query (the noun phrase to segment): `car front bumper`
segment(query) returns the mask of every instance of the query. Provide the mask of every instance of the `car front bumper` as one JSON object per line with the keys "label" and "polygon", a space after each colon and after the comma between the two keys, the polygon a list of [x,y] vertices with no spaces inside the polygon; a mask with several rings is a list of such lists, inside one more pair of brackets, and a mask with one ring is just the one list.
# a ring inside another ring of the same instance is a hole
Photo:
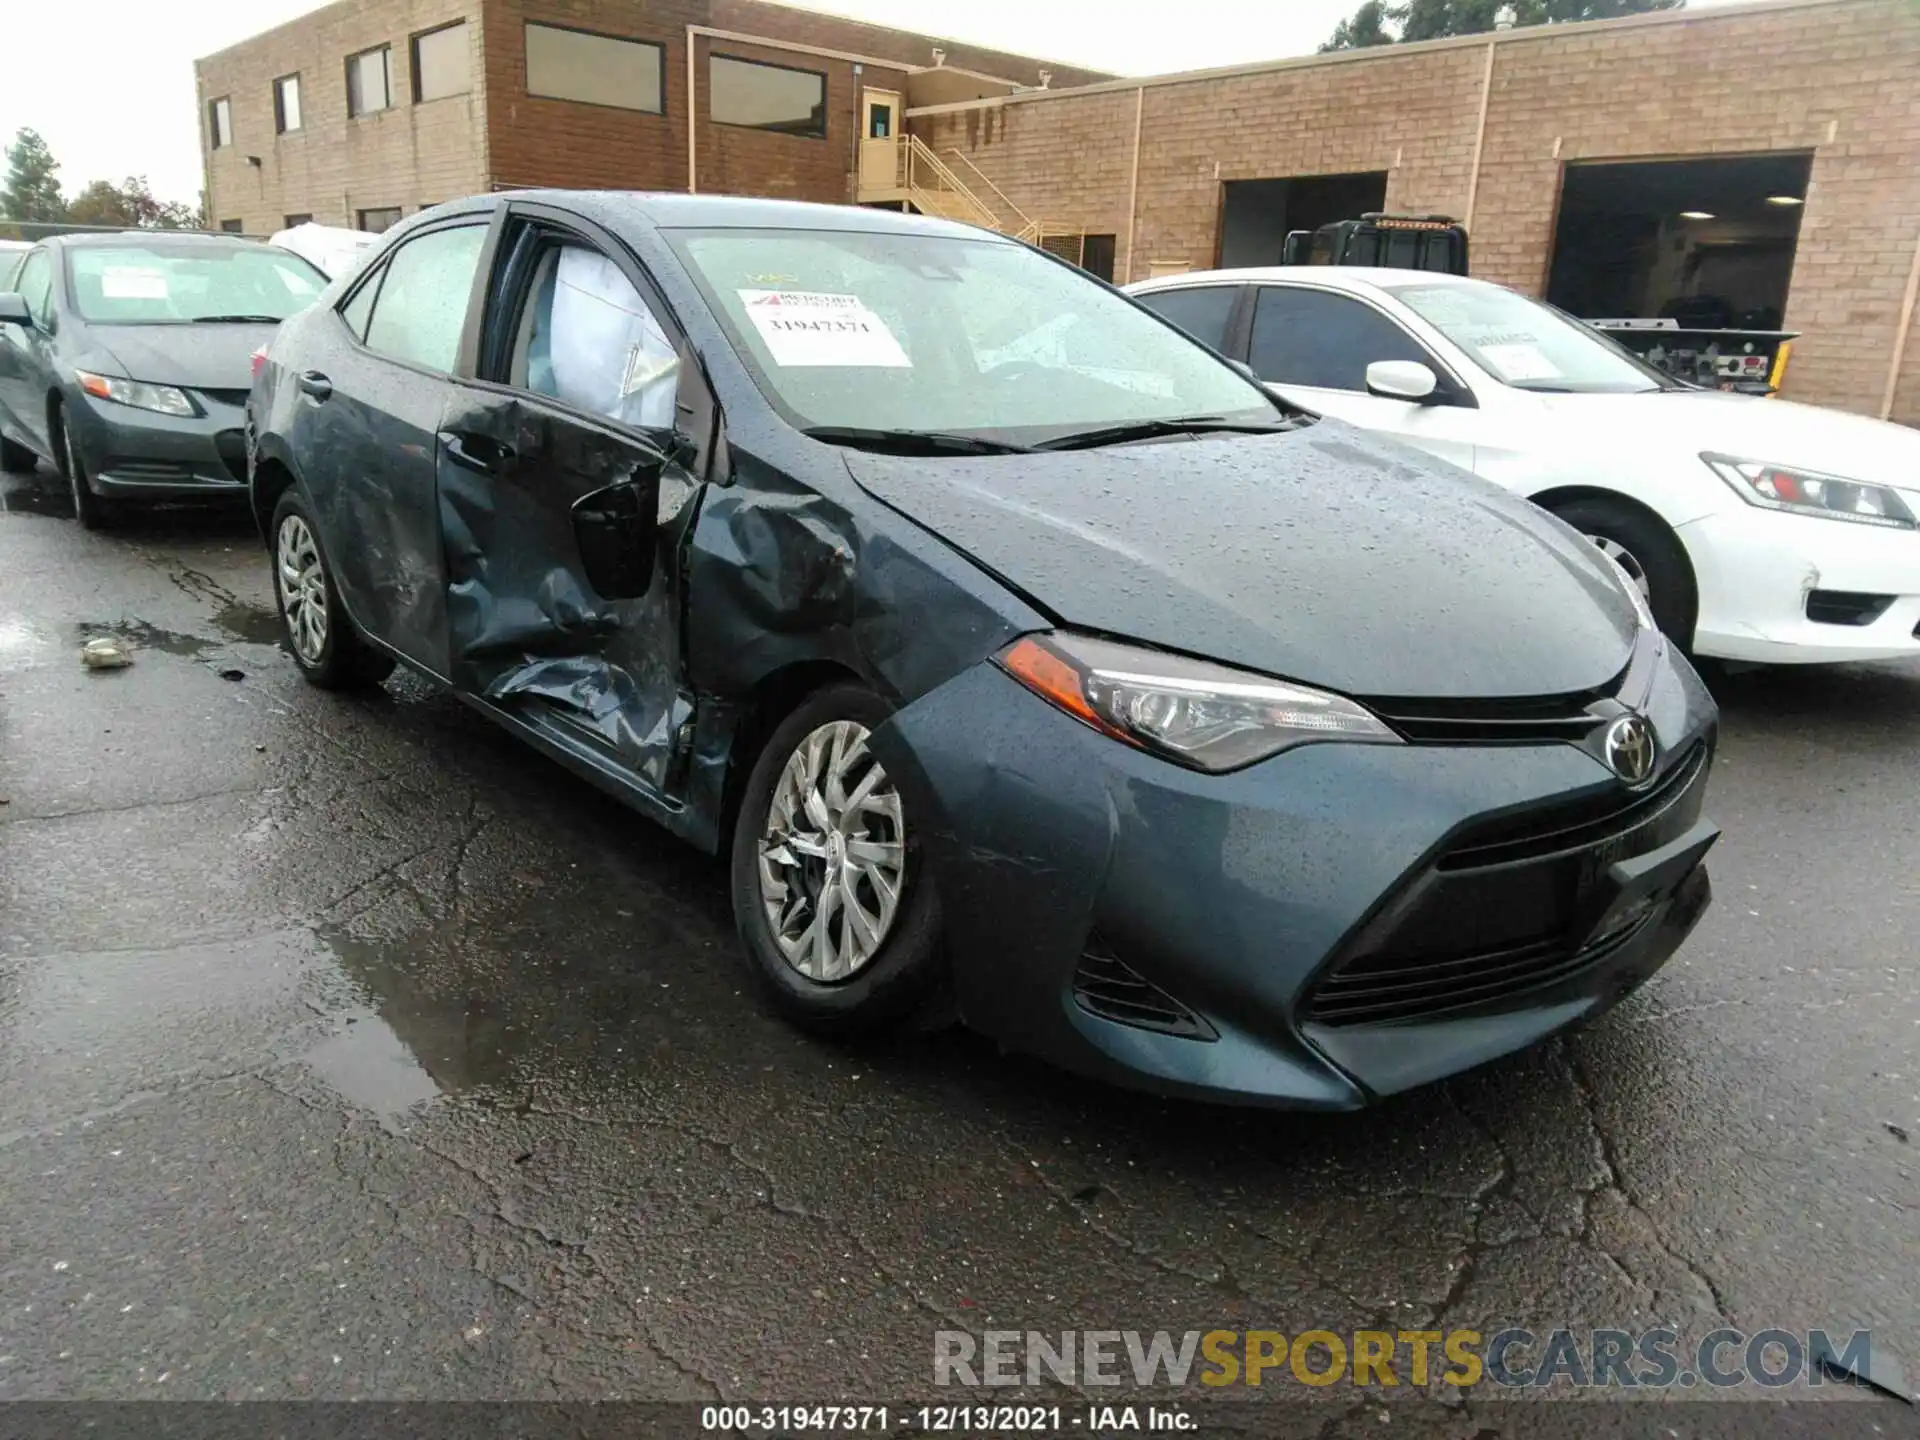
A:
{"label": "car front bumper", "polygon": [[75,442],[96,494],[119,500],[244,497],[248,491],[244,406],[197,391],[192,394],[205,413],[191,417],[176,417],[77,394],[70,395],[68,414]]}
{"label": "car front bumper", "polygon": [[[1312,744],[1226,776],[1199,775],[1124,746],[1058,712],[992,665],[977,666],[899,711],[872,742],[905,791],[942,904],[960,1009],[968,1024],[1007,1045],[1088,1074],[1152,1090],[1243,1103],[1344,1110],[1498,1057],[1600,1012],[1654,972],[1689,933],[1709,899],[1702,856],[1717,832],[1698,817],[1713,745],[1714,705],[1685,663],[1663,658],[1646,711],[1660,738],[1664,764],[1648,794],[1663,797],[1650,824],[1592,822],[1636,801],[1599,761],[1570,744],[1459,746]],[[1670,872],[1595,929],[1588,903],[1647,852]],[[1540,839],[1580,819],[1580,845]],[[1474,844],[1507,859],[1461,867]]]}
{"label": "car front bumper", "polygon": [[[1920,656],[1920,533],[1738,506],[1678,527],[1695,573],[1700,601],[1694,647],[1698,654],[1729,660],[1781,663],[1812,663]],[[1867,623],[1827,623],[1809,616],[1809,597],[1818,591],[1888,601]]]}

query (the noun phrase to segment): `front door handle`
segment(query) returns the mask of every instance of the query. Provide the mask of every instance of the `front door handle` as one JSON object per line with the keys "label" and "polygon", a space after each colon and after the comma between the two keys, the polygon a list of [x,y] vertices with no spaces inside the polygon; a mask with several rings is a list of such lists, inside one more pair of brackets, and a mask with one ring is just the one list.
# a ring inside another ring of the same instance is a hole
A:
{"label": "front door handle", "polygon": [[296,383],[301,392],[317,402],[323,402],[331,396],[333,387],[329,378],[320,372],[310,370],[299,375]]}
{"label": "front door handle", "polygon": [[458,465],[481,474],[498,476],[509,468],[515,453],[512,447],[486,436],[463,432],[443,432],[440,439],[448,458]]}

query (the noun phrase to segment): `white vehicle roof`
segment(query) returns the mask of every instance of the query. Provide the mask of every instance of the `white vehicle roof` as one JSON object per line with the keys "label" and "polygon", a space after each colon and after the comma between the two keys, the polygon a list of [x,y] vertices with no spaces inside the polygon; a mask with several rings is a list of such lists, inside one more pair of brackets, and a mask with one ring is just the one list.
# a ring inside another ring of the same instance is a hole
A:
{"label": "white vehicle roof", "polygon": [[330,278],[337,278],[351,269],[363,254],[378,243],[379,237],[369,232],[308,223],[278,232],[269,238],[269,244],[288,250],[315,265]]}
{"label": "white vehicle roof", "polygon": [[1378,267],[1309,265],[1250,267],[1189,272],[1135,282],[1123,288],[1130,292],[1176,288],[1199,284],[1288,282],[1320,285],[1329,288],[1357,290],[1377,289],[1414,284],[1490,285],[1490,282],[1443,272]]}

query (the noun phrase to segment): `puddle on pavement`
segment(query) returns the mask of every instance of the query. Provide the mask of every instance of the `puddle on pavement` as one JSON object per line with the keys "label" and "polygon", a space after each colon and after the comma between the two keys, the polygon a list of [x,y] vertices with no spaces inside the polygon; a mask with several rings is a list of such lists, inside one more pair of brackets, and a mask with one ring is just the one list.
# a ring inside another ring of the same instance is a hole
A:
{"label": "puddle on pavement", "polygon": [[169,630],[135,619],[112,622],[80,622],[73,627],[74,645],[82,645],[95,637],[110,636],[125,641],[136,650],[151,650],[204,662],[235,643],[278,645],[281,626],[277,614],[239,601],[223,607],[212,622],[226,634],[222,637],[208,637]]}
{"label": "puddle on pavement", "polygon": [[27,514],[51,518],[71,519],[72,515],[71,499],[64,489],[58,488],[52,480],[42,481],[35,477],[8,474],[0,484],[0,513]]}
{"label": "puddle on pavement", "polygon": [[363,1001],[341,1009],[333,1016],[341,1029],[301,1057],[308,1069],[349,1103],[391,1124],[415,1107],[442,1096],[497,1082],[505,1077],[524,1033],[492,1011],[486,999],[470,990],[453,995],[433,994],[419,983],[404,961],[421,959],[389,943],[361,940],[329,926],[315,932]]}
{"label": "puddle on pavement", "polygon": [[213,617],[213,623],[234,639],[244,643],[278,646],[282,637],[282,624],[276,609],[237,602],[223,606]]}

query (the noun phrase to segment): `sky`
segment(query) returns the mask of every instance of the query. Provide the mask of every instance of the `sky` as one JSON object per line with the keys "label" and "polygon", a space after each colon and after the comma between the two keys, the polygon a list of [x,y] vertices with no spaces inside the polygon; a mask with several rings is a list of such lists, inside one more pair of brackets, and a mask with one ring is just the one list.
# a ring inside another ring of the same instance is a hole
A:
{"label": "sky", "polygon": [[[9,66],[0,78],[0,146],[24,125],[40,131],[60,163],[59,179],[70,197],[91,180],[145,175],[160,199],[193,201],[201,184],[192,61],[320,6],[313,0],[89,0],[78,13],[61,4],[11,0],[6,52],[34,62]],[[1122,74],[1151,74],[1311,53],[1359,0],[1184,0],[1142,24],[1115,23],[1130,12],[1108,0],[808,0],[807,8]],[[76,24],[103,44],[76,44]],[[1695,7],[1725,0],[1691,0]]]}

